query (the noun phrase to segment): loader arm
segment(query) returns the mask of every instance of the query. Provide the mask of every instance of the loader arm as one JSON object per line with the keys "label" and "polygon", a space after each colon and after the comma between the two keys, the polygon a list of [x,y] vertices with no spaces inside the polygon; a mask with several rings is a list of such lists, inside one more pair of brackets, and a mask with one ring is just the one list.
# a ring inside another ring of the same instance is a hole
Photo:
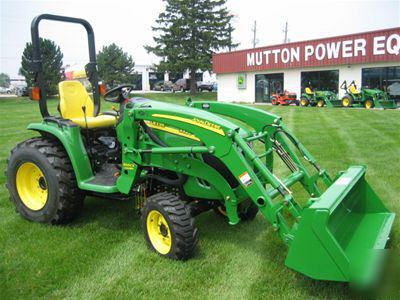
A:
{"label": "loader arm", "polygon": [[[369,252],[384,248],[394,217],[383,205],[364,178],[365,167],[354,166],[336,176],[334,181],[301,143],[287,128],[280,117],[251,107],[213,102],[189,102],[187,107],[148,100],[138,102],[134,101],[126,105],[122,122],[117,127],[118,138],[123,146],[123,168],[117,184],[121,191],[128,191],[135,182],[142,167],[155,167],[171,171],[191,177],[184,184],[184,189],[194,197],[205,194],[205,187],[197,179],[203,180],[213,189],[218,197],[214,200],[224,204],[230,225],[239,223],[238,205],[247,199],[252,201],[289,247],[289,253],[285,264],[293,269],[316,279],[347,281],[357,278],[357,274],[375,274],[376,260],[370,258]],[[217,158],[233,177],[237,185],[232,185],[218,167],[207,164],[204,154]],[[301,206],[291,188],[299,182],[311,198]],[[282,161],[289,171],[289,175],[280,179],[273,171],[273,156]],[[185,144],[178,144],[160,133],[165,131],[183,138]],[[253,145],[256,141],[265,145],[260,153]],[[363,263],[360,268],[360,256]]]}
{"label": "loader arm", "polygon": [[[188,106],[206,110],[210,112],[236,119],[248,125],[254,129],[253,137],[247,138],[247,141],[256,140],[263,135],[265,136],[263,140],[266,150],[271,149],[272,143],[268,137],[271,137],[278,129],[282,132],[288,133],[293,140],[292,141],[300,149],[304,159],[314,165],[321,174],[325,183],[329,186],[333,182],[326,171],[321,169],[312,155],[298,139],[291,133],[283,122],[281,117],[252,107],[229,103],[224,103],[212,101],[187,101]],[[299,168],[304,175],[304,177],[301,181],[303,185],[308,187],[307,189],[312,197],[320,194],[311,174],[306,169],[299,158],[287,144],[278,134],[277,139],[295,162],[297,168]],[[270,150],[266,156],[267,165],[272,172],[273,169],[273,152]]]}
{"label": "loader arm", "polygon": [[[289,226],[283,212],[288,211],[295,220],[300,217],[302,209],[293,197],[289,187],[297,182],[301,182],[312,197],[322,194],[315,183],[321,176],[329,186],[332,182],[324,170],[320,170],[314,159],[300,142],[292,135],[288,133],[292,142],[300,149],[305,159],[318,168],[318,174],[311,175],[282,135],[282,132],[288,132],[286,128],[281,122],[281,118],[257,109],[235,105],[212,103],[193,103],[193,105],[201,105],[203,109],[195,109],[188,107],[176,106],[171,111],[171,105],[149,100],[149,102],[142,102],[127,107],[124,120],[120,127],[125,128],[125,132],[118,135],[127,138],[120,143],[127,146],[123,152],[127,154],[122,161],[129,160],[126,165],[134,164],[144,166],[156,166],[194,177],[195,162],[201,153],[208,153],[218,158],[229,170],[242,188],[238,193],[243,192],[252,200],[267,219],[279,232],[284,240],[289,243],[292,237],[292,232],[297,226]],[[153,143],[145,142],[152,139],[138,136],[128,139],[129,132],[140,132],[131,128],[133,124],[143,122],[157,128],[169,128],[178,130],[196,138],[201,143],[197,146],[181,147],[161,147]],[[227,194],[229,187],[226,183],[213,185],[221,194],[231,224],[238,224],[237,205],[243,200],[231,193]],[[291,175],[283,179],[279,179],[273,172],[272,158],[273,154],[272,148],[278,151],[292,171]],[[250,147],[249,142],[261,140],[265,146],[265,152],[258,154]],[[248,124],[252,131],[241,131],[240,127],[222,116],[233,118]],[[215,173],[198,171],[199,177],[211,183],[215,183]],[[133,170],[127,170],[127,175],[123,171],[119,181],[130,180],[123,177],[132,178],[128,173]],[[201,170],[201,165],[206,165],[201,161],[196,163]]]}

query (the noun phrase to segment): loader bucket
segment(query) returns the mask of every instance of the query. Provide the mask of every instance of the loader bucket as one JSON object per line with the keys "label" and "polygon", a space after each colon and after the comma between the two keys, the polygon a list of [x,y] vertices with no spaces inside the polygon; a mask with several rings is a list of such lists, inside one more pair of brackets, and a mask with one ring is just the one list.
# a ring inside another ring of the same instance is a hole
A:
{"label": "loader bucket", "polygon": [[379,269],[380,255],[385,247],[395,215],[386,209],[379,198],[365,180],[365,167],[359,166],[352,166],[345,172],[309,207],[304,210],[285,262],[287,266],[314,279],[338,281],[352,281],[366,284],[373,280]]}
{"label": "loader bucket", "polygon": [[398,107],[396,101],[394,100],[389,99],[387,100],[374,100],[374,103],[375,107],[380,108],[389,109],[393,109]]}
{"label": "loader bucket", "polygon": [[332,100],[326,100],[326,106],[329,107],[333,108],[334,107],[341,107],[342,105],[342,101],[339,99],[332,99],[334,100],[330,99]]}

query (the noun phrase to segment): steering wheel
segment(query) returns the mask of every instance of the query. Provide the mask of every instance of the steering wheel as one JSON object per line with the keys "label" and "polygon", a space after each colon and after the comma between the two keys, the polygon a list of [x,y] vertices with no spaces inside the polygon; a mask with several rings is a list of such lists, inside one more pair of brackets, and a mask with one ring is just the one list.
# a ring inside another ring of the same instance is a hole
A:
{"label": "steering wheel", "polygon": [[104,100],[108,102],[116,103],[120,103],[120,104],[127,99],[128,99],[130,93],[134,88],[134,86],[130,84],[124,84],[119,86],[118,86],[108,91],[104,94]]}

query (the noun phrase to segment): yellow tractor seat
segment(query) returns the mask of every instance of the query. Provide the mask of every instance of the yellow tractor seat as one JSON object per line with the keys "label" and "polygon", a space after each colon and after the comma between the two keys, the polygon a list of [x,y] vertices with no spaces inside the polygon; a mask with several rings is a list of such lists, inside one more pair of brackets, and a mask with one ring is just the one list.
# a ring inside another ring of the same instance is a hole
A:
{"label": "yellow tractor seat", "polygon": [[350,93],[353,94],[358,94],[361,92],[353,85],[352,84],[349,88]]}
{"label": "yellow tractor seat", "polygon": [[[81,127],[95,128],[112,126],[116,124],[117,120],[117,116],[103,115],[94,116],[94,104],[83,85],[78,81],[64,81],[59,83],[60,105],[60,111],[62,118],[70,120]],[[86,123],[85,120],[85,114],[82,107],[85,107],[86,113]]]}
{"label": "yellow tractor seat", "polygon": [[312,88],[306,87],[305,89],[305,93],[308,94],[312,95],[313,94],[314,94],[312,90],[310,89]]}

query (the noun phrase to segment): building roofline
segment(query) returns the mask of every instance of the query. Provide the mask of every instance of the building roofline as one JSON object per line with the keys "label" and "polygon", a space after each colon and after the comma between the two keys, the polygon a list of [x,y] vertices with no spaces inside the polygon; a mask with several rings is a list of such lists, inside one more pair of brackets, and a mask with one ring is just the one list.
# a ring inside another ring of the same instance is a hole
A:
{"label": "building roofline", "polygon": [[247,52],[252,50],[255,51],[266,48],[275,47],[287,46],[290,47],[290,45],[296,45],[300,43],[312,42],[321,41],[329,39],[329,40],[333,39],[342,38],[358,35],[367,34],[371,34],[384,31],[396,30],[396,29],[400,30],[400,27],[390,27],[392,28],[387,28],[362,32],[358,32],[349,34],[332,36],[329,36],[321,38],[306,40],[297,41],[286,43],[267,45],[254,48],[248,48],[235,51],[222,52],[218,53],[214,52],[213,55],[214,56],[224,55],[234,53]]}

